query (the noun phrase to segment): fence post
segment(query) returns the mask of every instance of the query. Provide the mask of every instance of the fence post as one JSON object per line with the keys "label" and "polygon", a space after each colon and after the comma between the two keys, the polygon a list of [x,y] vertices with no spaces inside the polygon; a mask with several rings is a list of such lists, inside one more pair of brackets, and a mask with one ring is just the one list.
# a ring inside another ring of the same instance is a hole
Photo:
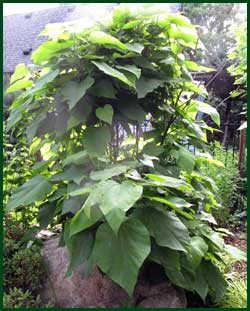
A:
{"label": "fence post", "polygon": [[244,175],[245,167],[244,169],[245,160],[245,156],[246,138],[246,128],[245,128],[241,130],[240,131],[239,147],[239,151],[238,168],[239,172],[242,177]]}

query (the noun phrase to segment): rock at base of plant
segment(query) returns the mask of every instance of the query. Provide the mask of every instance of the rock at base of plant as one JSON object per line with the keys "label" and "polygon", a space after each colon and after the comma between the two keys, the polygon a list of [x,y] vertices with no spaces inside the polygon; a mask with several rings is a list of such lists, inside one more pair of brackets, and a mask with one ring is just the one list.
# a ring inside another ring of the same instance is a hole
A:
{"label": "rock at base of plant", "polygon": [[[65,274],[68,268],[69,260],[66,247],[58,247],[59,238],[53,238],[44,242],[44,246],[42,250],[42,254],[48,267],[49,275],[40,293],[42,299],[44,303],[51,302],[55,303],[56,307],[69,308],[88,308],[95,307],[112,308],[125,306],[129,303],[135,304],[140,296],[140,302],[137,307],[151,308],[149,307],[182,308],[186,307],[186,298],[183,292],[166,283],[152,286],[147,285],[144,280],[139,279],[135,292],[134,302],[131,302],[127,294],[121,287],[105,276],[95,267],[90,277],[85,277],[83,269],[79,269],[72,274],[72,276],[65,278]],[[51,282],[54,285],[52,290]]]}
{"label": "rock at base of plant", "polygon": [[166,283],[162,283],[162,284],[155,285],[151,287],[150,288],[148,293],[147,294],[148,296],[140,302],[137,306],[137,307],[142,308],[185,308],[187,305],[186,297],[184,291],[174,288],[173,286]]}

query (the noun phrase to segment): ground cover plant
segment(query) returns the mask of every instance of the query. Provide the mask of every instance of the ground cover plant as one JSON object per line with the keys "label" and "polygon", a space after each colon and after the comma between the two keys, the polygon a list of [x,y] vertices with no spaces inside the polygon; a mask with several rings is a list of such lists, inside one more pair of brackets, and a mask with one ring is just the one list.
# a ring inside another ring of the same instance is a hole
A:
{"label": "ground cover plant", "polygon": [[[8,93],[25,89],[12,103],[6,131],[11,131],[25,120],[27,138],[30,144],[30,153],[41,151],[42,160],[30,169],[30,179],[12,192],[6,206],[8,211],[35,203],[39,205],[38,221],[41,229],[53,224],[63,224],[60,245],[66,245],[71,256],[67,276],[76,268],[84,264],[87,272],[95,264],[132,296],[139,271],[145,262],[154,262],[163,266],[166,275],[172,283],[189,291],[196,292],[204,301],[211,290],[218,300],[225,293],[226,281],[216,264],[223,263],[224,252],[239,258],[245,258],[244,253],[224,243],[223,236],[210,211],[219,207],[213,193],[214,181],[201,173],[201,165],[206,162],[221,166],[221,162],[213,159],[206,151],[207,147],[206,132],[214,130],[204,122],[196,120],[196,114],[200,111],[209,115],[219,127],[220,123],[219,113],[207,103],[196,100],[199,94],[206,96],[205,89],[193,81],[190,71],[210,70],[189,60],[189,52],[202,48],[194,26],[184,16],[161,13],[146,9],[141,14],[133,14],[127,8],[119,7],[114,13],[111,21],[104,25],[98,24],[90,29],[83,29],[80,24],[67,23],[48,26],[42,33],[50,38],[33,53],[32,58],[35,65],[30,69],[23,64],[18,65],[12,77]],[[141,128],[145,119],[149,120],[151,129],[142,133]],[[197,153],[188,150],[189,145],[196,147]]]}

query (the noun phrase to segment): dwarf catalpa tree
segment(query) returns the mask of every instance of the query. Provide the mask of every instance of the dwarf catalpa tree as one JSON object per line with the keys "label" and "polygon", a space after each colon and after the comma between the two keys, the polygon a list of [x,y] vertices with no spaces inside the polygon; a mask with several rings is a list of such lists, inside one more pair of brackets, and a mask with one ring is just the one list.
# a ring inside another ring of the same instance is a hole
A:
{"label": "dwarf catalpa tree", "polygon": [[[184,16],[144,11],[135,15],[125,8],[120,7],[115,10],[111,21],[105,25],[96,25],[90,29],[83,29],[80,24],[50,24],[42,33],[50,37],[32,55],[34,66],[29,68],[22,64],[18,65],[12,77],[8,92],[25,89],[12,103],[8,124],[8,131],[18,127],[20,122],[26,122],[26,131],[31,153],[41,152],[43,160],[30,169],[31,179],[13,192],[6,209],[13,209],[40,201],[38,220],[42,229],[51,224],[63,224],[60,245],[66,245],[71,256],[67,275],[84,263],[86,270],[96,265],[108,276],[128,292],[132,296],[140,268],[146,262],[155,262],[163,266],[167,277],[172,283],[189,291],[195,291],[204,299],[211,288],[219,298],[223,294],[226,283],[215,263],[223,261],[223,252],[232,252],[231,248],[224,244],[222,236],[210,211],[218,207],[213,195],[214,181],[200,173],[200,165],[205,162],[221,165],[206,153],[206,132],[214,130],[196,117],[198,111],[209,114],[218,126],[220,121],[217,111],[206,103],[197,100],[197,95],[206,93],[192,78],[190,71],[200,71],[209,70],[187,59],[187,50],[200,48],[195,28]],[[145,119],[149,120],[149,128],[142,132],[141,128]],[[195,154],[187,149],[188,145],[196,148]],[[244,256],[237,251],[239,257]]]}

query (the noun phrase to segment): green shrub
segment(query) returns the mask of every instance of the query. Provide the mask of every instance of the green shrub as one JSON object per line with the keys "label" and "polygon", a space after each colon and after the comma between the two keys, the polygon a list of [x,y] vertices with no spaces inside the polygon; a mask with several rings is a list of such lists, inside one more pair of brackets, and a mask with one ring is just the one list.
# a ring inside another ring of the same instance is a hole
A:
{"label": "green shrub", "polygon": [[44,267],[43,260],[38,251],[39,250],[31,249],[20,249],[16,251],[12,257],[4,257],[3,263],[4,269],[4,291],[8,292],[15,287],[25,290],[29,289],[32,293],[36,293],[41,287],[46,276],[46,271]]}
{"label": "green shrub", "polygon": [[[195,155],[186,148],[190,144],[202,150],[206,147],[206,131],[210,129],[205,122],[196,120],[198,110],[209,114],[217,126],[221,124],[217,110],[203,102],[196,100],[199,94],[206,94],[205,89],[192,79],[190,72],[194,70],[210,70],[189,60],[191,51],[201,48],[195,28],[186,17],[150,10],[146,7],[136,15],[121,5],[114,12],[112,20],[104,26],[99,24],[90,29],[81,28],[81,24],[61,25],[56,29],[48,26],[43,33],[50,37],[32,54],[32,61],[40,67],[35,74],[22,64],[18,65],[12,77],[13,81],[19,78],[18,83],[13,82],[7,91],[12,92],[18,88],[26,89],[13,103],[7,125],[8,132],[25,120],[27,137],[32,151],[43,149],[43,160],[30,179],[13,192],[5,208],[12,210],[36,203],[40,205],[38,219],[41,227],[45,228],[56,220],[63,227],[62,240],[68,248],[70,260],[68,275],[75,269],[85,263],[89,266],[94,263],[109,277],[120,285],[132,298],[139,271],[145,262],[150,261],[161,265],[168,279],[175,285],[197,293],[205,300],[210,287],[220,298],[227,285],[215,262],[223,260],[221,254],[226,248],[220,232],[211,228],[210,223],[215,223],[210,211],[218,206],[212,192],[213,184],[199,169],[201,163],[213,161],[205,155]],[[123,137],[121,130],[134,141],[125,152],[119,147]],[[150,118],[150,130],[140,135],[146,117]],[[130,130],[134,126],[135,134]]]}
{"label": "green shrub", "polygon": [[[238,218],[241,216],[240,213],[245,211],[246,207],[246,198],[244,194],[245,190],[244,189],[245,184],[239,173],[237,163],[237,154],[233,155],[232,149],[226,150],[217,142],[215,142],[212,147],[214,159],[221,161],[224,165],[224,167],[219,167],[211,163],[207,163],[202,165],[202,170],[204,174],[205,174],[214,180],[216,187],[215,192],[215,197],[217,201],[221,204],[221,207],[213,210],[213,214],[220,225],[226,225],[230,222],[234,223],[237,219],[237,213],[239,214]],[[235,218],[231,216],[237,211]],[[244,212],[242,216],[244,219]]]}
{"label": "green shrub", "polygon": [[42,303],[39,295],[35,297],[32,294],[29,290],[24,291],[23,289],[14,287],[14,288],[10,290],[8,294],[4,293],[3,298],[3,307],[6,308],[35,308],[50,307],[48,306],[44,306]]}

